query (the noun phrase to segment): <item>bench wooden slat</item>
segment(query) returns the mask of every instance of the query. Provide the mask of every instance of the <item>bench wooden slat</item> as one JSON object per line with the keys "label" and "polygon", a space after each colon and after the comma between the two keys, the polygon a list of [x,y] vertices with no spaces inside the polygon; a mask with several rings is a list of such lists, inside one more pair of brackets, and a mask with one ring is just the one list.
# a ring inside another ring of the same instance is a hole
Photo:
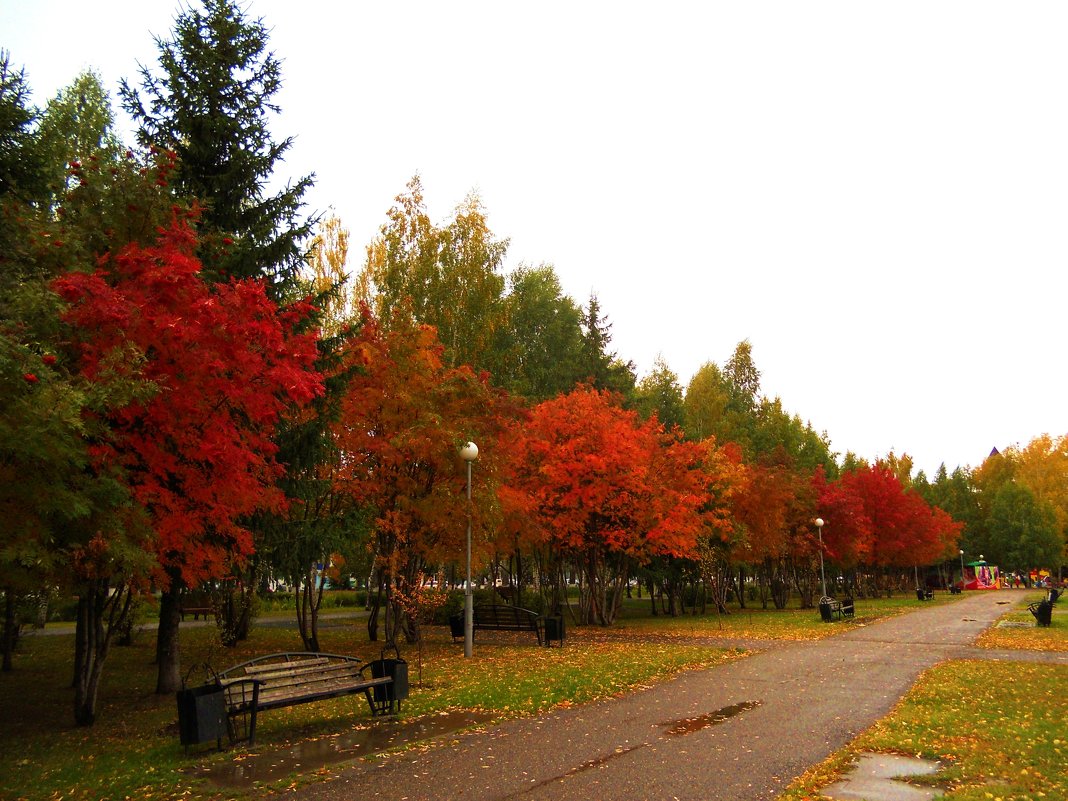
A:
{"label": "bench wooden slat", "polygon": [[[542,631],[545,620],[537,613],[521,607],[499,604],[481,604],[472,608],[472,628],[476,630],[499,630],[532,631],[536,634],[539,644],[543,643]],[[449,620],[454,638],[462,635],[462,613]]]}
{"label": "bench wooden slat", "polygon": [[359,670],[348,670],[344,671],[330,671],[300,676],[273,678],[262,683],[260,691],[261,695],[266,691],[285,691],[291,688],[312,687],[319,685],[331,684],[342,685],[349,683],[366,681],[366,679]]}
{"label": "bench wooden slat", "polygon": [[251,676],[264,673],[283,672],[287,670],[296,670],[304,668],[311,668],[328,664],[330,660],[323,657],[297,660],[289,662],[279,662],[259,665],[255,664],[246,666],[243,671],[245,675]]}
{"label": "bench wooden slat", "polygon": [[344,673],[359,672],[361,666],[356,663],[347,664],[343,663],[336,663],[302,667],[294,667],[286,670],[268,671],[260,671],[253,673],[246,673],[246,677],[255,678],[267,682],[282,682],[288,680],[299,682],[306,678],[321,675],[340,674]]}

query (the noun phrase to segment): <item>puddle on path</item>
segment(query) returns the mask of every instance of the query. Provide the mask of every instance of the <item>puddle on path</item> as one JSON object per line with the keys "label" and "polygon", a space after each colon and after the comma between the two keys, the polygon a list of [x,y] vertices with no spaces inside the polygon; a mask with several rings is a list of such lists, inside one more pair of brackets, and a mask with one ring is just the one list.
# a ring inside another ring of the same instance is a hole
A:
{"label": "puddle on path", "polygon": [[941,762],[890,754],[867,752],[860,754],[856,765],[841,780],[822,789],[820,794],[836,801],[930,801],[941,797],[944,793],[940,788],[911,785],[906,782],[907,778],[934,774],[941,770]]}
{"label": "puddle on path", "polygon": [[423,718],[409,722],[378,721],[365,728],[335,737],[298,743],[292,747],[259,754],[250,754],[235,761],[196,770],[195,775],[221,787],[247,790],[256,784],[280,779],[299,771],[303,773],[350,761],[366,755],[448,734],[492,720],[492,714],[459,711]]}
{"label": "puddle on path", "polygon": [[666,734],[672,736],[683,736],[723,722],[741,713],[760,705],[760,701],[748,701],[721,708],[714,712],[694,718],[686,718],[661,725],[667,728]]}

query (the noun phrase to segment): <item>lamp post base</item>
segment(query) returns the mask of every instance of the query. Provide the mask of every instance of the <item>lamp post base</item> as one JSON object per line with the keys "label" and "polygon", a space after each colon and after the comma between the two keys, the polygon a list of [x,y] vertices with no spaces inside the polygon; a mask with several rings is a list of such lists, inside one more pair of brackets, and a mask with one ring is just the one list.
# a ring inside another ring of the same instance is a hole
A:
{"label": "lamp post base", "polygon": [[469,585],[465,597],[464,624],[464,654],[465,658],[470,658],[473,653],[473,599]]}

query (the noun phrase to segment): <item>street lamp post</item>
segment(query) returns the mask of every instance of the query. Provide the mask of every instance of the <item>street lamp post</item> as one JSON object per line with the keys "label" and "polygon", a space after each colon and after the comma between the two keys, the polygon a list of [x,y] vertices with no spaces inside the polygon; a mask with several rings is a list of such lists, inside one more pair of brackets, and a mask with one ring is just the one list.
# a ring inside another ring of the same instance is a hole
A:
{"label": "street lamp post", "polygon": [[960,549],[959,552],[961,564],[961,593],[963,594],[965,587],[965,583],[964,566],[963,557],[964,553],[963,549]]}
{"label": "street lamp post", "polygon": [[474,442],[469,442],[461,449],[460,454],[467,464],[467,526],[466,549],[466,573],[464,623],[464,658],[471,658],[473,651],[473,600],[471,578],[471,506],[472,492],[471,488],[472,464],[478,457],[478,447]]}
{"label": "street lamp post", "polygon": [[821,518],[815,518],[814,523],[817,528],[819,543],[820,569],[821,575],[822,597],[827,597],[824,563],[823,553],[822,528],[826,522]]}

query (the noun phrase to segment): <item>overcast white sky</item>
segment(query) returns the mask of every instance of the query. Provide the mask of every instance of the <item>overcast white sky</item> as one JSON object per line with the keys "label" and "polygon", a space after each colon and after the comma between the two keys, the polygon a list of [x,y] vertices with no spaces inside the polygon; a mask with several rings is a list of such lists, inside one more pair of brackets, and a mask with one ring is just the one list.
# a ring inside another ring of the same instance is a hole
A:
{"label": "overcast white sky", "polygon": [[[431,217],[442,222],[472,188],[480,193],[496,236],[511,239],[508,264],[552,262],[567,292],[582,303],[595,291],[613,323],[614,348],[646,374],[660,353],[685,385],[704,361],[726,362],[739,340],[750,339],[764,392],[829,436],[835,450],[873,459],[895,450],[932,474],[939,464],[977,466],[992,448],[1067,433],[1064,309],[1068,290],[1068,3],[1058,2],[656,2],[349,2],[252,0],[246,8],[273,28],[271,47],[284,61],[283,113],[274,123],[275,136],[297,138],[282,175],[318,174],[311,209],[334,208],[350,229],[357,262],[410,176],[421,173]],[[157,61],[151,34],[170,36],[178,0],[0,0],[0,44],[26,73],[39,105],[86,68],[96,68],[114,95],[119,79]]]}

